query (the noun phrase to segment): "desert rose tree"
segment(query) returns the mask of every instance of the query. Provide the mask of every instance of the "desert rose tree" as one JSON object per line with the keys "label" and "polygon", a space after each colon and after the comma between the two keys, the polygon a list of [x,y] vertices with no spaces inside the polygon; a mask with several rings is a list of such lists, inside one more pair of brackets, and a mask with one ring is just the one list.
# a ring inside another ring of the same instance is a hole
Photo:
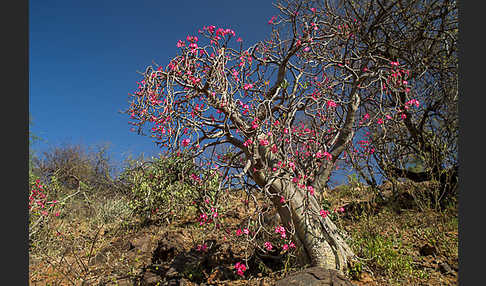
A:
{"label": "desert rose tree", "polygon": [[[346,11],[356,11],[357,19],[363,22],[363,26],[356,34],[356,38],[377,57],[394,59],[394,72],[390,74],[383,74],[385,85],[368,87],[368,92],[382,95],[375,104],[367,106],[370,115],[364,135],[348,151],[350,163],[359,174],[370,186],[376,186],[378,177],[383,176],[389,179],[405,178],[417,182],[434,182],[437,187],[426,190],[436,207],[457,196],[459,162],[457,157],[458,127],[458,103],[460,94],[458,87],[458,10],[456,1],[441,0],[433,1],[344,1],[341,8]],[[390,124],[382,125],[390,116],[382,106],[395,107],[401,112],[395,114],[403,120],[395,120]],[[371,155],[353,151],[365,147],[373,151]]]}
{"label": "desert rose tree", "polygon": [[[348,260],[355,255],[321,205],[320,197],[339,160],[345,156],[345,151],[362,128],[369,125],[373,116],[368,110],[375,110],[383,94],[375,91],[387,85],[407,97],[411,96],[410,87],[400,82],[387,83],[387,79],[399,70],[406,74],[394,59],[380,56],[357,39],[355,35],[363,33],[360,29],[366,27],[351,13],[346,13],[338,3],[311,1],[282,1],[276,4],[278,15],[270,15],[268,23],[272,28],[272,34],[266,39],[245,49],[243,41],[234,30],[210,25],[202,27],[197,33],[175,43],[181,52],[165,66],[148,66],[126,112],[132,117],[130,121],[140,133],[148,128],[159,145],[173,153],[186,152],[199,159],[201,165],[208,169],[217,168],[221,175],[220,188],[238,186],[245,189],[252,198],[263,196],[270,200],[280,215],[283,227],[301,251],[299,255],[312,264],[340,270],[346,269]],[[379,109],[383,116],[383,126],[401,119],[397,106],[383,106]]]}

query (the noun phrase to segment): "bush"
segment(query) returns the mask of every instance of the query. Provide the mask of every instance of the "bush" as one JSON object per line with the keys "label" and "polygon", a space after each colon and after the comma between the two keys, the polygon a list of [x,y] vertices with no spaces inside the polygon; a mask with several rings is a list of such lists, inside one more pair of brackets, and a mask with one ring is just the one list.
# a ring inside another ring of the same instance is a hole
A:
{"label": "bush", "polygon": [[[373,266],[373,268],[382,270],[385,273],[398,278],[405,277],[413,273],[413,262],[411,257],[405,254],[400,240],[390,240],[380,234],[374,233],[364,233],[353,239],[353,242],[358,250],[358,255],[364,258],[369,266]],[[360,269],[363,265],[357,264]],[[355,271],[358,269],[350,269]]]}
{"label": "bush", "polygon": [[129,205],[133,212],[144,219],[169,218],[179,217],[187,213],[191,208],[194,212],[204,199],[204,194],[211,196],[210,188],[214,190],[214,183],[216,176],[204,183],[199,174],[194,163],[188,159],[185,155],[166,157],[160,156],[149,161],[131,160],[125,170],[120,174],[119,178],[124,188],[128,189],[131,197]]}
{"label": "bush", "polygon": [[110,175],[113,168],[110,163],[110,160],[107,153],[107,147],[101,146],[94,150],[84,148],[79,145],[71,145],[67,144],[62,146],[52,148],[44,152],[42,158],[33,158],[33,171],[44,183],[50,183],[54,175],[62,187],[61,193],[55,195],[64,195],[77,188],[83,183],[88,186],[91,191],[101,191],[110,189],[113,185],[113,181]]}

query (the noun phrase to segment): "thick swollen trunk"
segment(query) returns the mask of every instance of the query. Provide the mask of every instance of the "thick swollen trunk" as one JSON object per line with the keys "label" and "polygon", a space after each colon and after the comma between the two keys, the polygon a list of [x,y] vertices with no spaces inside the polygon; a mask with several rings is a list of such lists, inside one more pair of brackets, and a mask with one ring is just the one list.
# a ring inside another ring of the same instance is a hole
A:
{"label": "thick swollen trunk", "polygon": [[[289,180],[278,178],[274,179],[272,178],[270,183],[261,173],[254,176],[258,184],[263,187],[267,184],[271,193],[275,194],[273,202],[277,209],[284,226],[294,226],[296,231],[296,243],[300,248],[299,256],[303,262],[309,263],[313,266],[320,266],[329,269],[335,269],[342,271],[346,268],[348,259],[354,256],[352,250],[343,238],[338,232],[336,227],[332,221],[327,217],[323,219],[319,214],[319,207],[316,198],[312,196],[306,199],[306,193],[301,190],[294,187]],[[280,195],[283,195],[287,200],[286,204],[280,203]]]}

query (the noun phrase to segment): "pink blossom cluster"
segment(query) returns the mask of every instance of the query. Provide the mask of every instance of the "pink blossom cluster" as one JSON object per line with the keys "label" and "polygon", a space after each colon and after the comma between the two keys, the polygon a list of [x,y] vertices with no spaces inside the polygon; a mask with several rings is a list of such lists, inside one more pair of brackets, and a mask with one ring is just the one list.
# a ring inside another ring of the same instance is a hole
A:
{"label": "pink blossom cluster", "polygon": [[412,99],[406,102],[405,103],[405,109],[408,109],[409,106],[414,105],[417,107],[419,107],[419,105],[420,105],[418,100],[414,99]]}
{"label": "pink blossom cluster", "polygon": [[246,147],[250,146],[250,145],[254,142],[250,139],[247,140],[242,144]]}
{"label": "pink blossom cluster", "polygon": [[205,224],[212,223],[214,218],[218,217],[219,214],[218,214],[217,210],[213,207],[211,207],[209,216],[207,213],[201,213],[198,219],[199,223],[201,226]]}
{"label": "pink blossom cluster", "polygon": [[386,90],[388,85],[395,86],[393,87],[397,88],[401,89],[407,93],[409,93],[411,90],[406,79],[410,76],[410,71],[408,70],[399,68],[400,65],[398,61],[393,61],[389,63],[391,64],[392,70],[390,76],[387,78],[386,83],[387,84],[383,83],[383,89]]}
{"label": "pink blossom cluster", "polygon": [[197,246],[197,251],[204,252],[207,250],[207,246],[204,242],[204,244],[201,244]]}
{"label": "pink blossom cluster", "polygon": [[267,241],[267,242],[264,243],[264,246],[267,251],[271,251],[273,248],[273,247],[272,243]]}
{"label": "pink blossom cluster", "polygon": [[285,239],[287,237],[285,228],[282,226],[277,226],[275,229],[275,233],[278,233],[282,236],[280,237]]}
{"label": "pink blossom cluster", "polygon": [[244,272],[247,270],[247,266],[245,264],[238,262],[235,264],[235,268],[238,275],[243,277],[244,276]]}
{"label": "pink blossom cluster", "polygon": [[243,234],[249,235],[250,233],[250,232],[248,228],[244,228],[243,230],[239,229],[237,229],[235,234],[237,235],[235,236],[241,236]]}
{"label": "pink blossom cluster", "polygon": [[[327,217],[331,212],[330,211],[321,209],[319,213],[323,218]],[[343,213],[345,211],[343,207],[339,207],[339,208],[333,210],[334,213]]]}
{"label": "pink blossom cluster", "polygon": [[326,151],[323,152],[319,150],[320,151],[316,152],[315,157],[319,159],[324,157],[328,160],[331,160],[332,159],[332,155]]}
{"label": "pink blossom cluster", "polygon": [[290,248],[295,248],[295,244],[292,242],[288,243],[290,244],[284,244],[282,247],[284,251],[286,251]]}
{"label": "pink blossom cluster", "polygon": [[[51,201],[47,201],[47,196],[45,192],[46,190],[43,184],[37,179],[34,184],[31,188],[29,198],[29,206],[28,204],[29,213],[35,212],[39,212],[41,215],[45,216],[49,215],[49,209],[59,202],[56,200]],[[59,211],[53,213],[56,217],[60,215]]]}

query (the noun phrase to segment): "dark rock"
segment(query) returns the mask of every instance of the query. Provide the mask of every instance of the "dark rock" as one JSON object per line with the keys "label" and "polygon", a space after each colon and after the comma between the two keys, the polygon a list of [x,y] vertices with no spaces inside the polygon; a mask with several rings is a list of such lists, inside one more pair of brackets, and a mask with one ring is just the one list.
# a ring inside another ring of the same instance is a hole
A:
{"label": "dark rock", "polygon": [[161,238],[158,242],[157,246],[153,252],[152,257],[152,264],[159,264],[172,261],[179,254],[184,252],[183,244],[184,240],[184,236],[182,234],[174,232],[167,232],[163,234]]}
{"label": "dark rock", "polygon": [[285,278],[280,280],[276,282],[275,286],[353,286],[353,284],[345,277],[336,270],[327,269],[320,267],[311,267],[299,272],[290,275]]}
{"label": "dark rock", "polygon": [[452,269],[446,262],[443,262],[439,264],[439,269],[441,273],[446,274],[453,274],[453,270]]}
{"label": "dark rock", "polygon": [[421,256],[426,256],[431,255],[436,253],[436,249],[435,247],[428,244],[426,244],[420,248],[419,252]]}

